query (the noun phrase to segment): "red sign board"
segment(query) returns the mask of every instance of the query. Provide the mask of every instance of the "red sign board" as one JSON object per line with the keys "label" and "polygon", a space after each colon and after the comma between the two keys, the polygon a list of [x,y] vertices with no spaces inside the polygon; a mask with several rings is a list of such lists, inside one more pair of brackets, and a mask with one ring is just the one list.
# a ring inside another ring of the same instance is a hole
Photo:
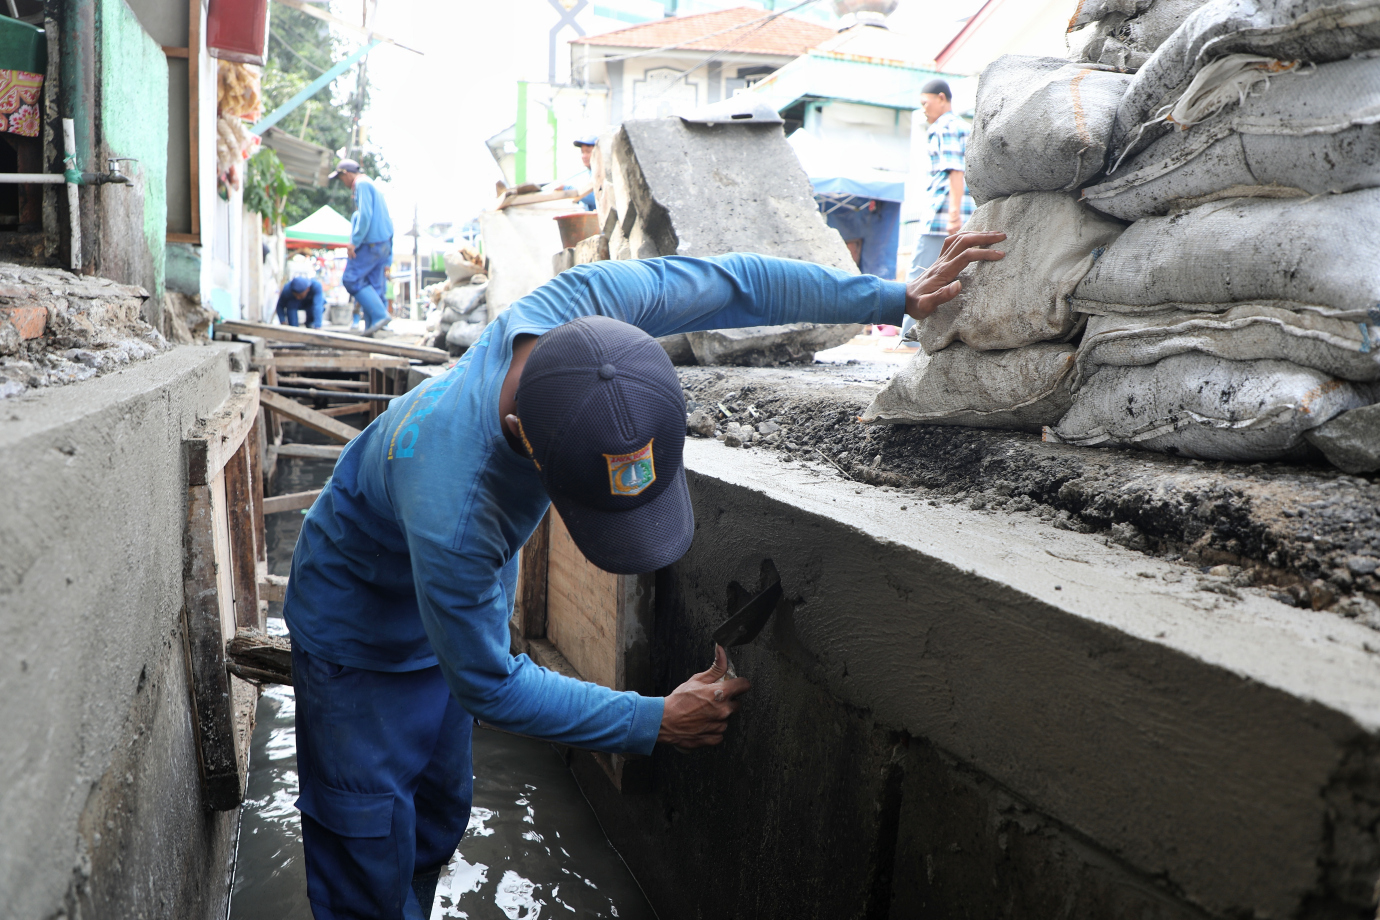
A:
{"label": "red sign board", "polygon": [[207,44],[212,57],[257,65],[265,64],[268,29],[268,0],[210,0],[207,23]]}

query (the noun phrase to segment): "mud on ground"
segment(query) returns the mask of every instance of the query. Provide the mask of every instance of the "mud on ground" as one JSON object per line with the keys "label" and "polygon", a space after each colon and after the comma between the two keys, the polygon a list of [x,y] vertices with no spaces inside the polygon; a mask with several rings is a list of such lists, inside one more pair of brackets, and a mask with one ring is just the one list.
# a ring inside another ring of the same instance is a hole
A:
{"label": "mud on ground", "polygon": [[[678,368],[690,415],[708,433],[699,409],[711,417],[727,445],[746,440],[743,449],[776,451],[784,462],[802,462],[872,487],[895,490],[899,503],[963,503],[984,514],[1034,514],[1059,529],[1103,533],[1108,540],[1198,569],[1202,589],[1232,596],[1242,591],[1262,591],[1282,602],[1360,619],[1380,631],[1380,482],[1341,473],[1321,461],[1315,466],[1205,462],[1122,448],[1087,448],[1043,443],[1039,436],[1011,431],[932,426],[868,426],[856,420],[890,374],[890,366],[859,364],[777,368]],[[733,423],[754,429],[746,437]]]}

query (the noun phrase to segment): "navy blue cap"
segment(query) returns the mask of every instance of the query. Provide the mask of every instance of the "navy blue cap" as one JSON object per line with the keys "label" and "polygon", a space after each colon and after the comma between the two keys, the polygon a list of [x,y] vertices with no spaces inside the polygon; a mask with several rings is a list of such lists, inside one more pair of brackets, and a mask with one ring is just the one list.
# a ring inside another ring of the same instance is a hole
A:
{"label": "navy blue cap", "polygon": [[694,521],[682,459],[686,431],[684,401],[679,380],[665,351],[652,337],[636,327],[608,317],[590,316],[567,323],[540,336],[525,364],[515,399],[526,445],[538,467],[540,479],[577,546],[597,567],[619,575],[651,572],[677,561],[688,550],[694,534]]}
{"label": "navy blue cap", "polygon": [[289,287],[292,293],[296,294],[304,292],[309,288],[310,282],[306,277],[298,276],[291,279],[289,283]]}
{"label": "navy blue cap", "polygon": [[334,179],[341,173],[345,172],[354,173],[361,173],[361,167],[359,163],[352,159],[347,158],[339,161],[336,166],[335,170],[328,175],[328,179]]}
{"label": "navy blue cap", "polygon": [[588,134],[580,137],[573,141],[574,145],[579,147],[590,146],[596,146],[598,142],[598,136],[595,134]]}

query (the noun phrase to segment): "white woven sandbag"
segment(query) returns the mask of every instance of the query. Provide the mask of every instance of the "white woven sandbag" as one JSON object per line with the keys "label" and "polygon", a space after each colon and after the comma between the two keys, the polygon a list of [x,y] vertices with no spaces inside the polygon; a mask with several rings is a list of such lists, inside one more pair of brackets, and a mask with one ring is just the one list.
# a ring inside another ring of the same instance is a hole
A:
{"label": "white woven sandbag", "polygon": [[1380,47],[1380,0],[1209,0],[1182,23],[1136,74],[1120,104],[1109,145],[1111,163],[1142,150],[1170,126],[1162,117],[1179,102],[1201,69],[1215,61],[1233,54],[1259,55],[1282,61],[1325,63]]}
{"label": "white woven sandbag", "polygon": [[[1107,0],[1107,2],[1080,4],[1081,12],[1070,22],[1070,32],[1087,24],[1096,24],[1096,34],[1083,46],[1081,59],[1135,71],[1144,65],[1153,53],[1205,0],[1129,0]],[[1088,16],[1089,7],[1100,8],[1095,19]]]}
{"label": "white woven sandbag", "polygon": [[980,78],[972,133],[967,149],[965,182],[977,205],[1020,192],[1074,190],[1094,179],[1103,170],[1108,136],[1119,99],[1131,79],[1128,75],[1095,69],[1056,58],[1004,54],[986,68]]}
{"label": "white woven sandbag", "polygon": [[1192,352],[1235,361],[1268,359],[1283,360],[1346,380],[1366,382],[1380,380],[1380,328],[1372,329],[1369,324],[1340,319],[1319,310],[1289,310],[1275,305],[1246,303],[1217,314],[1192,313],[1179,311],[1145,316],[1110,315],[1089,317],[1078,351],[1076,381],[1087,378],[1100,366],[1147,366],[1170,356]]}
{"label": "white woven sandbag", "polygon": [[1349,193],[1290,200],[1235,198],[1210,203],[1166,217],[1149,217],[1136,222],[1110,246],[1078,286],[1071,301],[1074,309],[1088,313],[1155,313],[1173,309],[1217,313],[1238,302],[1273,301],[1318,306],[1351,314],[1338,318],[1364,320],[1368,309],[1380,302],[1380,188]]}
{"label": "white woven sandbag", "polygon": [[1071,411],[1045,436],[1054,440],[1086,446],[1126,445],[1199,459],[1249,461],[1300,458],[1308,452],[1301,435],[1337,415],[1371,402],[1365,386],[1340,381],[1321,372],[1280,361],[1229,361],[1193,352],[1168,357],[1151,366],[1100,367],[1075,394]]}
{"label": "white woven sandbag", "polygon": [[1010,350],[981,352],[956,343],[932,356],[920,354],[895,374],[862,415],[863,422],[883,424],[908,423],[1040,431],[1043,426],[1056,423],[1070,407],[1070,381],[1075,351],[1072,345],[1045,343]]}
{"label": "white woven sandbag", "polygon": [[1126,220],[1135,220],[1212,196],[1257,195],[1266,197],[1346,192],[1380,186],[1380,55],[1372,52],[1363,56],[1275,76],[1243,101],[1186,130],[1169,132],[1121,167],[1113,177],[1084,190],[1084,200],[1101,211]]}
{"label": "white woven sandbag", "polygon": [[1121,234],[1124,225],[1101,216],[1078,202],[1075,194],[1056,192],[1033,192],[996,200],[979,207],[965,225],[965,230],[1001,230],[1009,238],[998,247],[1007,254],[1002,260],[973,263],[960,274],[963,292],[918,324],[920,343],[932,355],[958,340],[978,350],[1009,349],[1044,341],[1067,340],[1075,330],[1076,319],[1067,299],[1099,255]]}

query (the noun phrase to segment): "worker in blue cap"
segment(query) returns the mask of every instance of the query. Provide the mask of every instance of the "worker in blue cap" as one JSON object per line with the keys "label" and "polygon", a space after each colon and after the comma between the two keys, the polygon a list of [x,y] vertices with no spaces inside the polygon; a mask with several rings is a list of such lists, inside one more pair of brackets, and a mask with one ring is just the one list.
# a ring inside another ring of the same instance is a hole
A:
{"label": "worker in blue cap", "polygon": [[324,295],[322,286],[318,280],[300,276],[292,278],[282,289],[277,302],[276,312],[279,323],[294,326],[298,326],[298,310],[306,310],[306,325],[311,328],[321,328],[324,314]]}
{"label": "worker in blue cap", "polygon": [[592,190],[593,178],[591,167],[592,154],[598,142],[597,135],[589,134],[576,139],[573,144],[579,148],[584,169],[582,173],[569,180],[566,187],[577,191],[586,188],[591,188],[590,192],[578,201],[588,211],[594,211],[596,207],[595,197]]}
{"label": "worker in blue cap", "polygon": [[351,218],[351,242],[347,245],[348,261],[341,283],[362,307],[365,318],[364,336],[372,336],[388,324],[386,273],[391,261],[394,229],[385,200],[373,181],[361,172],[360,164],[352,159],[341,159],[329,178],[337,178],[352,190],[356,208]]}
{"label": "worker in blue cap", "polygon": [[342,451],[331,478],[302,522],[283,608],[291,635],[301,822],[309,898],[315,918],[429,918],[438,878],[467,828],[472,793],[471,732],[475,718],[497,728],[584,749],[645,756],[658,741],[686,749],[718,745],[749,681],[728,678],[725,651],[718,647],[713,666],[657,698],[572,679],[510,654],[509,629],[521,547],[553,505],[578,548],[591,563],[611,573],[648,573],[677,562],[693,542],[695,523],[682,457],[686,428],[685,402],[677,373],[655,337],[697,330],[801,322],[899,324],[903,315],[926,316],[959,292],[958,272],[975,261],[1000,259],[1001,233],[965,233],[951,238],[932,268],[908,285],[802,262],[745,254],[594,262],[563,272],[501,313],[453,368],[400,397]]}

